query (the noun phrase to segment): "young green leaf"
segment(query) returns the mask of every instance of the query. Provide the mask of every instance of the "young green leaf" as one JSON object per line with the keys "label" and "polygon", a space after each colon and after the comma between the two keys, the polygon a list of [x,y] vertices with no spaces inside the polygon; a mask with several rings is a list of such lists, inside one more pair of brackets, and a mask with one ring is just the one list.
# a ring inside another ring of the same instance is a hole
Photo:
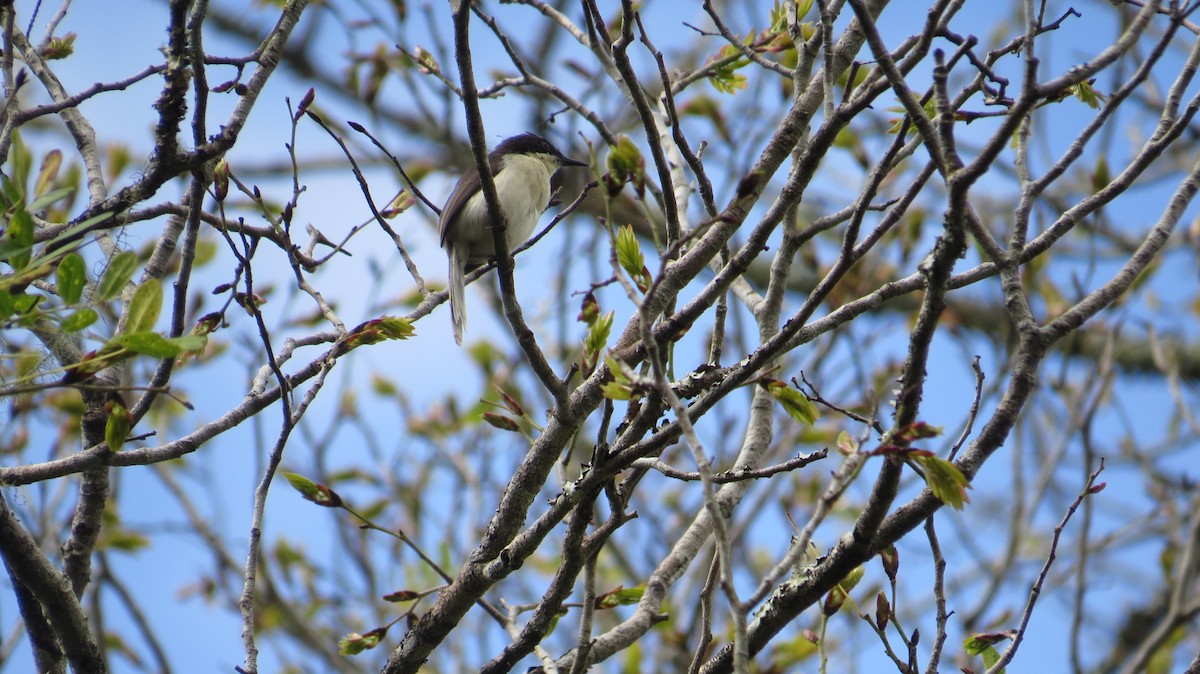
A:
{"label": "young green leaf", "polygon": [[342,503],[340,496],[330,488],[325,485],[317,483],[301,475],[290,472],[284,472],[283,475],[290,485],[300,493],[303,498],[324,507],[340,507]]}
{"label": "young green leaf", "polygon": [[137,333],[123,333],[113,338],[106,344],[106,348],[110,346],[122,347],[132,352],[157,358],[173,358],[178,356],[184,351],[177,343],[170,340],[157,333],[151,332],[141,332]]}
{"label": "young green leaf", "polygon": [[70,305],[77,303],[82,298],[82,291],[86,283],[86,273],[84,261],[78,253],[70,253],[60,262],[56,271],[57,289],[60,297],[65,304]]}
{"label": "young green leaf", "polygon": [[90,308],[84,308],[69,315],[62,320],[60,324],[60,329],[65,333],[73,333],[84,329],[95,323],[99,318],[97,312]]}
{"label": "young green leaf", "polygon": [[607,159],[608,177],[606,183],[610,195],[615,196],[627,181],[632,184],[639,198],[644,194],[645,184],[645,161],[640,151],[629,136],[621,134],[616,145],[610,148]]}
{"label": "young green leaf", "polygon": [[62,152],[56,148],[47,153],[43,160],[37,177],[35,183],[34,193],[35,197],[45,194],[55,181],[62,163]]}
{"label": "young green leaf", "polygon": [[1093,85],[1095,81],[1094,79],[1077,84],[1069,88],[1072,95],[1092,109],[1098,109],[1105,100],[1107,98],[1095,90]]}
{"label": "young green leaf", "polygon": [[966,478],[958,468],[953,463],[935,456],[914,455],[913,459],[925,470],[925,477],[928,487],[939,500],[957,510],[963,510],[964,504],[970,501],[966,490],[972,487]]}
{"label": "young green leaf", "polygon": [[381,318],[369,320],[355,327],[346,337],[345,345],[348,350],[360,346],[373,344],[392,339],[407,339],[415,334],[415,330],[410,319],[393,316],[386,316]]}
{"label": "young green leaf", "polygon": [[839,586],[847,592],[855,588],[865,575],[865,570],[863,566],[859,566],[852,570],[839,582]]}
{"label": "young green leaf", "polygon": [[138,262],[136,253],[129,251],[122,251],[112,258],[97,287],[96,299],[101,302],[109,300],[119,295],[125,285],[132,277]]}
{"label": "young green leaf", "polygon": [[147,332],[152,331],[160,313],[163,299],[162,285],[158,279],[150,278],[138,286],[135,291],[128,310],[125,327],[126,332],[131,333]]}
{"label": "young green leaf", "polygon": [[585,296],[581,304],[580,312],[577,317],[577,321],[581,322],[587,325],[591,326],[600,315],[600,307],[593,291],[589,291]]}
{"label": "young green leaf", "polygon": [[602,395],[612,400],[633,400],[634,394],[632,382],[622,369],[621,363],[614,358],[606,355],[604,360],[607,368],[614,380],[603,384],[602,389]]}
{"label": "young green leaf", "polygon": [[594,606],[597,609],[606,609],[616,607],[616,606],[637,604],[643,597],[645,590],[645,583],[631,588],[625,588],[621,586],[609,591],[596,596]]}
{"label": "young green leaf", "polygon": [[859,448],[859,444],[856,439],[851,436],[847,431],[843,430],[838,433],[836,440],[836,446],[841,453],[848,456],[857,452]]}
{"label": "young green leaf", "polygon": [[793,419],[807,426],[813,425],[820,417],[820,413],[815,404],[811,401],[801,392],[789,386],[783,381],[767,379],[760,382]]}
{"label": "young green leaf", "polygon": [[647,292],[653,280],[645,264],[644,256],[640,249],[640,245],[631,225],[627,225],[618,229],[614,244],[618,262],[642,292]]}
{"label": "young green leaf", "polygon": [[203,351],[208,342],[207,336],[202,334],[195,334],[165,339],[166,342],[178,348],[181,353],[197,353]]}
{"label": "young green leaf", "polygon": [[74,190],[72,187],[62,187],[40,195],[26,207],[31,212],[38,212],[50,205],[71,195]]}
{"label": "young green leaf", "polygon": [[584,341],[581,368],[586,373],[590,373],[594,368],[600,352],[605,346],[609,337],[614,317],[614,311],[611,310],[593,321]]}
{"label": "young green leaf", "polygon": [[40,50],[42,55],[45,60],[54,60],[66,58],[74,52],[74,44],[76,37],[76,33],[69,32],[61,37],[51,37]]}
{"label": "young green leaf", "polygon": [[127,438],[132,426],[132,416],[126,408],[119,403],[114,402],[106,422],[105,433],[105,441],[111,451],[119,451]]}
{"label": "young green leaf", "polygon": [[367,650],[377,647],[386,633],[388,627],[381,627],[370,631],[365,634],[351,633],[348,634],[338,641],[339,651],[340,655],[355,655]]}
{"label": "young green leaf", "polygon": [[13,251],[9,257],[9,263],[15,270],[19,271],[23,269],[29,264],[34,235],[32,216],[23,208],[19,206],[9,220],[7,238],[13,247]]}
{"label": "young green leaf", "polygon": [[[983,660],[985,667],[989,669],[1000,660],[1000,652],[995,648],[995,644],[1011,638],[1011,634],[996,632],[993,633],[980,633],[974,634],[964,639],[963,644],[964,650],[971,655],[979,655]],[[1004,672],[1003,668],[1000,673]]]}

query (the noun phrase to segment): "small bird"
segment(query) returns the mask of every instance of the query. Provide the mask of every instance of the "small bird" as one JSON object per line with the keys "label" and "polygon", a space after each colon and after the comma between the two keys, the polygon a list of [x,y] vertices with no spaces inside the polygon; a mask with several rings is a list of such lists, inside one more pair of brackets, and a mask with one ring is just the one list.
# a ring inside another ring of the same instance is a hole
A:
{"label": "small bird", "polygon": [[[540,216],[550,204],[551,178],[562,166],[588,166],[585,162],[566,157],[547,140],[533,133],[525,133],[503,140],[489,155],[489,165],[493,175],[499,202],[507,221],[506,240],[509,252],[532,234]],[[489,218],[477,168],[473,164],[465,172],[450,195],[442,211],[439,224],[440,241],[449,258],[449,295],[454,338],[460,346],[466,322],[463,279],[466,272],[496,257],[492,227],[494,222]]]}

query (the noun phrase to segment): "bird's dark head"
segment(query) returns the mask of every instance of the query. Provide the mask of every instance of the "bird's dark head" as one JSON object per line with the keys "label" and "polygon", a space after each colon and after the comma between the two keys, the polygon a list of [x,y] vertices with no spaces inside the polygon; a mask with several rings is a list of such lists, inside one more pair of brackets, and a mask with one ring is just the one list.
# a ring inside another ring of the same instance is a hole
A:
{"label": "bird's dark head", "polygon": [[530,133],[525,133],[506,139],[496,146],[492,154],[496,157],[501,158],[511,155],[526,155],[535,156],[548,161],[554,161],[560,166],[587,166],[587,162],[574,159],[565,156],[552,144],[544,138],[536,134]]}

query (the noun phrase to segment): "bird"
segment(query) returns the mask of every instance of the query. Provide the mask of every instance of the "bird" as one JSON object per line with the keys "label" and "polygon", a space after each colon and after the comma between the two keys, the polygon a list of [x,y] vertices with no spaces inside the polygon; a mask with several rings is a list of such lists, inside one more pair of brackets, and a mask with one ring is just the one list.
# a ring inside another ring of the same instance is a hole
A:
{"label": "bird", "polygon": [[[540,216],[550,204],[552,176],[561,168],[588,166],[586,162],[567,157],[546,139],[534,133],[524,133],[506,139],[499,143],[488,156],[499,202],[507,223],[505,238],[509,252],[532,234]],[[440,244],[447,254],[449,265],[449,299],[455,343],[461,345],[467,321],[464,293],[464,277],[466,272],[497,257],[493,232],[494,222],[488,215],[477,166],[471,165],[462,175],[443,207],[439,221]]]}

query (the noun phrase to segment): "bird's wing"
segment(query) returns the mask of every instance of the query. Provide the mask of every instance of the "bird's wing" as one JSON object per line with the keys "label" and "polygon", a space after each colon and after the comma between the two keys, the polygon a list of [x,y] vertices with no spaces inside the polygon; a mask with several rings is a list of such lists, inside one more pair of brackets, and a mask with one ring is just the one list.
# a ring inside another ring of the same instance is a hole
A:
{"label": "bird's wing", "polygon": [[[481,183],[477,168],[473,161],[464,172],[448,199],[442,211],[439,223],[439,238],[441,247],[445,248],[450,225],[465,206],[471,197],[479,191]],[[501,170],[501,160],[495,150],[489,156],[489,163],[493,178]]]}
{"label": "bird's wing", "polygon": [[450,225],[462,210],[471,196],[479,189],[479,180],[477,168],[472,164],[463,174],[443,207],[439,222],[439,236],[440,244],[444,249],[449,232]]}

